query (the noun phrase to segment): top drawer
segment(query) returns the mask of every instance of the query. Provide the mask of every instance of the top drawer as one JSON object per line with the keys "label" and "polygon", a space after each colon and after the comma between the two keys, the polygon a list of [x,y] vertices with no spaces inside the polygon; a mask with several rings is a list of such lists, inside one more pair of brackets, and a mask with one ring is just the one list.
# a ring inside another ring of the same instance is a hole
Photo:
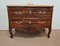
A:
{"label": "top drawer", "polygon": [[16,15],[23,16],[27,16],[27,15],[31,17],[31,16],[34,17],[32,16],[38,17],[42,17],[40,16],[45,17],[49,16],[50,18],[51,14],[52,8],[47,7],[43,8],[45,7],[26,7],[28,8],[24,7],[8,7],[9,14],[12,15]]}
{"label": "top drawer", "polygon": [[43,11],[47,12],[51,11],[52,8],[50,7],[8,7],[8,11],[27,11],[31,13],[32,12],[40,12],[38,11],[43,12]]}
{"label": "top drawer", "polygon": [[27,6],[9,6],[8,8],[8,12],[9,18],[13,18],[12,17],[15,19],[14,17],[22,18],[21,17],[23,18],[24,17],[28,18],[29,17],[33,18],[31,17],[35,18],[33,17],[38,18],[49,18],[49,20],[52,16],[50,15],[52,15],[52,11],[53,9],[52,8],[54,7],[48,7],[50,6],[45,7],[44,5],[44,7],[40,6],[29,6],[31,7]]}

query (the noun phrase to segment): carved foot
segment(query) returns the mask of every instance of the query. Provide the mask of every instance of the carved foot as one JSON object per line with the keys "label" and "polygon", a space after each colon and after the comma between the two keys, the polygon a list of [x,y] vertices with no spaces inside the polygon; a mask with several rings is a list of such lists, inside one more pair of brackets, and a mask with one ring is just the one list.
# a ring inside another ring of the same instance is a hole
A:
{"label": "carved foot", "polygon": [[13,38],[13,36],[10,36],[10,38]]}
{"label": "carved foot", "polygon": [[49,34],[47,37],[50,38]]}
{"label": "carved foot", "polygon": [[48,38],[50,38],[51,28],[50,26],[48,34]]}

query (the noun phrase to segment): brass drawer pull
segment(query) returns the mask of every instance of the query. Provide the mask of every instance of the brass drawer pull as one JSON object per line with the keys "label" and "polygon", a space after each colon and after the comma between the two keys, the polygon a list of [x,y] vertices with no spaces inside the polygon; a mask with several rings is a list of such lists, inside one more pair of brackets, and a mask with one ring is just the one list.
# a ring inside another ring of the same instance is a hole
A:
{"label": "brass drawer pull", "polygon": [[24,22],[18,21],[13,22],[17,24],[23,23]]}
{"label": "brass drawer pull", "polygon": [[20,22],[16,21],[14,22],[18,24]]}
{"label": "brass drawer pull", "polygon": [[48,12],[42,11],[44,12],[40,11],[38,12],[41,14],[46,14]]}
{"label": "brass drawer pull", "polygon": [[19,21],[20,24],[24,22],[20,21]]}
{"label": "brass drawer pull", "polygon": [[29,10],[29,14],[33,13],[31,12],[33,11]]}
{"label": "brass drawer pull", "polygon": [[22,14],[24,12],[13,12],[16,14]]}

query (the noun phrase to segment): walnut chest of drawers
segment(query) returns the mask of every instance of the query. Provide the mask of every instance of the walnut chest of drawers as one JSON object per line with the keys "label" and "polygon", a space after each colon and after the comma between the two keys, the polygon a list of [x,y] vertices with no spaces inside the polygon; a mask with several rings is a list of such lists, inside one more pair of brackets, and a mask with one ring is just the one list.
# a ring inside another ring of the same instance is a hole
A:
{"label": "walnut chest of drawers", "polygon": [[47,35],[49,39],[51,31],[52,20],[53,6],[7,6],[8,13],[9,25],[9,31],[11,35],[10,37],[13,38],[13,36],[12,29],[15,28],[13,29],[18,29],[29,30],[30,31],[35,29],[44,28],[48,28],[48,35]]}

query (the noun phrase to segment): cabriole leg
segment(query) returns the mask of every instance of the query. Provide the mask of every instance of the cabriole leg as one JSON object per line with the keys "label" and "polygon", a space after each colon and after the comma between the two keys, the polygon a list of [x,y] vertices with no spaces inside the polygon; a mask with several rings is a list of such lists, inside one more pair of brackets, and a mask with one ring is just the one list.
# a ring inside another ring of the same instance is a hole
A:
{"label": "cabriole leg", "polygon": [[50,38],[51,28],[47,28],[49,29],[48,34],[48,38]]}
{"label": "cabriole leg", "polygon": [[14,38],[13,37],[12,29],[9,29],[10,37],[10,38]]}

